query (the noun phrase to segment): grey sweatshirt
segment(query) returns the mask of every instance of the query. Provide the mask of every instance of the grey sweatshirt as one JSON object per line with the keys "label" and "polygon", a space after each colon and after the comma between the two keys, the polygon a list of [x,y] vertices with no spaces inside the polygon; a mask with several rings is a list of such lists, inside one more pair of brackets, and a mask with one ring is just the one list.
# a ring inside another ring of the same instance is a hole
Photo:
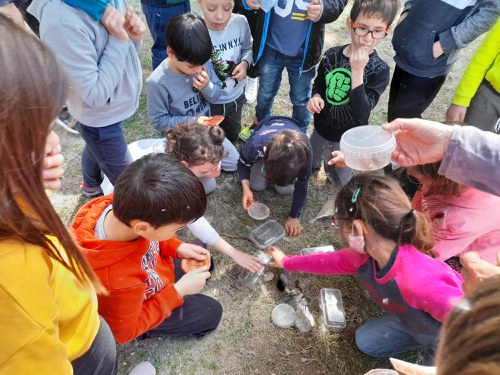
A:
{"label": "grey sweatshirt", "polygon": [[199,116],[210,116],[210,110],[209,103],[218,100],[221,90],[221,83],[217,78],[210,62],[205,65],[210,81],[204,89],[200,92],[193,87],[192,77],[186,74],[176,73],[169,69],[165,59],[152,73],[148,78],[146,82],[147,96],[147,110],[148,116],[154,128],[158,130],[163,137],[165,130],[175,127],[178,123],[196,121]]}
{"label": "grey sweatshirt", "polygon": [[[54,53],[68,75],[75,84],[81,103],[67,102],[69,111],[82,124],[93,127],[100,127],[107,126],[126,119],[134,113],[137,107],[142,85],[142,77],[141,68],[137,52],[140,42],[136,45],[131,41],[126,42],[109,35],[107,31],[102,24],[96,21],[83,11],[69,6],[60,0],[34,0],[28,9],[40,22],[40,38]],[[123,1],[119,1],[121,11],[125,13]],[[110,0],[110,5],[115,7],[116,0]]]}
{"label": "grey sweatshirt", "polygon": [[472,126],[463,126],[455,125],[452,133],[451,140],[440,167],[438,173],[454,181],[483,191],[495,195],[500,196],[500,135],[484,131]]}

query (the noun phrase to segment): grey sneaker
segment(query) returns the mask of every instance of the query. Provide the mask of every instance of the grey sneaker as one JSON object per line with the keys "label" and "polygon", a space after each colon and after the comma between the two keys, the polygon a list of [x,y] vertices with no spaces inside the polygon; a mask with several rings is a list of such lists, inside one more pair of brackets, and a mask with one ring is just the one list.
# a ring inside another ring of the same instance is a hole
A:
{"label": "grey sneaker", "polygon": [[87,187],[83,181],[80,186],[81,190],[81,194],[87,198],[94,198],[105,195],[104,194],[102,189],[100,186],[94,187]]}
{"label": "grey sneaker", "polygon": [[69,132],[73,134],[79,134],[77,130],[76,131],[77,120],[72,117],[68,110],[66,106],[64,106],[61,111],[56,121],[58,125],[59,125]]}

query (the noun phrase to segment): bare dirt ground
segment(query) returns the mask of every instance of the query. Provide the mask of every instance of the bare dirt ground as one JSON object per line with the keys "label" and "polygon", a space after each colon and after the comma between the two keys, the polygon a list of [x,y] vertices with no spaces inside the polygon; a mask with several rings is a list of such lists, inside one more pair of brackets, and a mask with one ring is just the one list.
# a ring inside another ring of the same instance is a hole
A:
{"label": "bare dirt ground", "polygon": [[[302,333],[295,329],[280,329],[272,323],[270,316],[276,301],[285,295],[276,289],[276,278],[270,282],[258,284],[255,289],[241,288],[229,277],[233,264],[231,260],[216,251],[212,252],[217,267],[204,292],[218,299],[224,307],[223,319],[218,329],[202,340],[158,338],[135,341],[119,347],[119,374],[127,374],[132,366],[143,360],[151,360],[159,374],[362,374],[372,368],[389,366],[388,361],[374,359],[360,353],[355,346],[355,330],[370,318],[382,313],[353,276],[334,276],[322,277],[300,274],[291,274],[288,287],[301,289],[316,320],[316,325],[309,333]],[[206,217],[225,238],[236,247],[252,254],[258,249],[246,238],[249,230],[260,223],[247,216],[240,203],[241,188],[235,174],[223,174],[219,180],[217,190],[209,196],[209,204]],[[333,192],[322,170],[312,177],[308,201],[301,219],[305,232],[296,238],[286,238],[277,243],[286,253],[297,253],[301,248],[330,244],[340,247],[329,221],[310,222]],[[62,190],[52,194],[51,198],[63,220],[68,221],[82,202],[78,193],[81,180],[80,159],[84,144],[80,138],[60,128],[56,130],[61,137],[66,163]],[[340,288],[346,310],[347,328],[340,334],[326,332],[320,328],[318,300],[320,288]],[[426,118],[441,121],[461,74],[477,45],[477,40],[463,52],[433,105],[425,114]],[[127,141],[156,136],[146,116],[144,92],[138,111],[125,125]],[[256,199],[271,207],[271,218],[283,223],[286,218],[291,198],[280,196],[271,190],[256,194]],[[327,28],[325,48],[350,41],[345,27],[346,11],[339,19]],[[286,73],[284,74],[282,87],[274,107],[275,114],[290,115],[291,111]],[[386,121],[388,89],[371,115],[370,124],[382,124]],[[381,42],[377,50],[382,57],[393,69],[392,50],[389,36]],[[141,57],[145,79],[150,73],[150,38],[146,38]],[[250,123],[254,111],[253,106],[245,105],[243,123]],[[138,0],[128,2],[140,10]],[[190,239],[188,233],[182,232],[180,237]],[[197,5],[193,2],[193,10],[200,14]],[[419,353],[413,353],[409,360],[416,359]]]}

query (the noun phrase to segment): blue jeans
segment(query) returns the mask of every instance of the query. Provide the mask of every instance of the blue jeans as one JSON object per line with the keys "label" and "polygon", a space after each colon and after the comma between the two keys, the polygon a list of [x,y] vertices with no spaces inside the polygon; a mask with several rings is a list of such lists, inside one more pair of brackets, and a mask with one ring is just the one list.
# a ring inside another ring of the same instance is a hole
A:
{"label": "blue jeans", "polygon": [[82,167],[83,179],[86,186],[92,188],[98,187],[103,182],[103,173],[109,178],[110,182],[114,185],[119,175],[132,161],[122,129],[123,120],[119,122],[105,127],[91,127],[78,123],[77,128],[86,145],[82,155]]}
{"label": "blue jeans", "polygon": [[266,46],[259,62],[259,66],[261,74],[257,98],[256,113],[257,120],[259,121],[271,115],[273,103],[281,84],[282,71],[286,67],[290,85],[290,98],[293,105],[293,110],[292,117],[297,120],[302,124],[301,130],[305,133],[310,121],[310,114],[307,109],[307,103],[311,94],[312,82],[316,73],[316,68],[313,68],[299,75],[299,69],[302,63],[302,53],[299,53],[297,57],[290,57],[282,54]]}
{"label": "blue jeans", "polygon": [[433,366],[435,350],[435,347],[425,347],[419,343],[400,321],[397,315],[393,314],[386,314],[380,317],[372,319],[367,322],[356,331],[356,345],[361,352],[374,357],[392,357],[396,354],[401,353],[415,349],[425,349],[425,356],[422,365]]}
{"label": "blue jeans", "polygon": [[163,7],[157,7],[142,3],[141,4],[142,10],[144,14],[153,40],[153,44],[151,48],[152,54],[152,65],[153,71],[167,56],[166,29],[170,19],[180,14],[190,12],[190,2],[186,0],[186,2],[174,5]]}

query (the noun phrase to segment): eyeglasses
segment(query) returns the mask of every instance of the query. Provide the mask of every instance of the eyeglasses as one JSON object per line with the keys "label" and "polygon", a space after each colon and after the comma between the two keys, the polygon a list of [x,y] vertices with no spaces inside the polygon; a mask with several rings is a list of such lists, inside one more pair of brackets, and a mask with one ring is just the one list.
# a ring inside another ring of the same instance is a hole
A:
{"label": "eyeglasses", "polygon": [[375,30],[370,30],[369,28],[362,26],[357,26],[356,24],[352,24],[352,28],[357,36],[366,36],[370,33],[373,38],[376,39],[381,39],[385,37],[388,33],[388,31],[386,30],[379,30],[381,29]]}

